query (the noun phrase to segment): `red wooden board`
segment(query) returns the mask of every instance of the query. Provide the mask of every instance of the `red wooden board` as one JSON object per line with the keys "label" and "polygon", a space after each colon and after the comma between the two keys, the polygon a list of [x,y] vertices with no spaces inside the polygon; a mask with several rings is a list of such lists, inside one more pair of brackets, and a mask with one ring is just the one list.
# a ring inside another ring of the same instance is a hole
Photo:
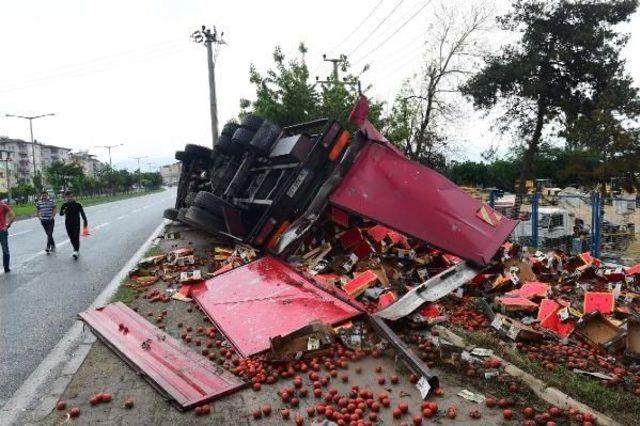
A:
{"label": "red wooden board", "polygon": [[207,315],[234,346],[240,355],[248,357],[269,349],[271,337],[288,334],[316,320],[334,325],[352,318],[360,313],[357,309],[321,290],[279,259],[267,256],[208,280],[191,288],[191,295]]}
{"label": "red wooden board", "polygon": [[[415,237],[443,250],[481,265],[487,264],[516,226],[517,221],[498,216],[488,207],[472,197],[446,178],[433,170],[409,160],[386,146],[371,141],[361,152],[343,180],[330,197],[331,205],[359,214],[398,231]],[[493,218],[490,224],[476,215],[481,208]]]}
{"label": "red wooden board", "polygon": [[515,290],[505,293],[505,296],[510,297],[523,297],[529,299],[539,297],[541,298],[546,296],[550,289],[549,285],[544,283],[532,281],[524,283],[521,287]]}
{"label": "red wooden board", "polygon": [[586,314],[596,311],[606,315],[612,313],[614,309],[615,303],[614,297],[612,293],[606,292],[587,292],[584,296],[583,313]]}
{"label": "red wooden board", "polygon": [[187,409],[201,404],[239,389],[245,385],[242,380],[186,347],[180,342],[156,327],[121,302],[117,302],[98,309],[86,311],[80,314],[80,318],[90,327],[97,336],[134,368],[143,372],[145,377],[159,390],[175,401],[179,408]]}

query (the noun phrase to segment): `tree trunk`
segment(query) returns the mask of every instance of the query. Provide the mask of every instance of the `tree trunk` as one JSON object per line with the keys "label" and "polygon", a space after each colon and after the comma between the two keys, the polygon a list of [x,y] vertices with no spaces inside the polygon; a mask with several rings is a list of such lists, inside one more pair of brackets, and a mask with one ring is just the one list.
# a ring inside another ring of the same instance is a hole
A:
{"label": "tree trunk", "polygon": [[516,203],[514,207],[516,218],[519,217],[521,204],[526,194],[526,180],[532,176],[533,170],[533,162],[535,155],[538,151],[544,123],[544,119],[547,113],[547,106],[542,100],[538,100],[538,104],[535,127],[532,137],[527,146],[523,155],[519,179],[519,184],[516,190]]}

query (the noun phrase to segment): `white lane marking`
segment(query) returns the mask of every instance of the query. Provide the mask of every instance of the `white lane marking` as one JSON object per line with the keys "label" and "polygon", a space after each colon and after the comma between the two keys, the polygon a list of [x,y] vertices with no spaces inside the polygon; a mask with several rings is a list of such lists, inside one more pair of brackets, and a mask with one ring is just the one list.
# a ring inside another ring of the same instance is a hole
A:
{"label": "white lane marking", "polygon": [[9,237],[14,237],[20,235],[22,235],[33,231],[31,230],[27,230],[25,231],[18,232],[11,234],[9,234]]}
{"label": "white lane marking", "polygon": [[[45,254],[45,253],[44,249],[34,254],[17,264],[12,267],[15,269],[17,269],[23,266],[38,257]],[[70,243],[70,239],[67,239],[59,243],[56,244],[56,248],[58,248],[66,245]]]}
{"label": "white lane marking", "polygon": [[124,219],[127,215],[122,215],[118,217],[117,216],[116,220],[120,220]]}
{"label": "white lane marking", "polygon": [[100,229],[109,225],[110,223],[111,222],[106,222],[104,223],[96,226],[92,229],[96,230]]}

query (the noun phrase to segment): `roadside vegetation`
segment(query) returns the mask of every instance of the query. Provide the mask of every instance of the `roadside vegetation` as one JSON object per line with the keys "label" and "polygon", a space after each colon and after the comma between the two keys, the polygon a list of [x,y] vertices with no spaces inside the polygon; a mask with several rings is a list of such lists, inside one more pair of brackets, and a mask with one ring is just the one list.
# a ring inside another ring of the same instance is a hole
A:
{"label": "roadside vegetation", "polygon": [[490,332],[482,331],[470,332],[456,327],[455,332],[464,337],[468,342],[483,348],[492,349],[496,354],[524,371],[545,382],[548,386],[556,388],[577,400],[624,424],[633,425],[637,423],[640,418],[640,406],[637,402],[637,398],[630,393],[603,387],[596,379],[575,373],[560,365],[552,371],[544,369],[540,363],[529,360],[526,355],[501,341]]}

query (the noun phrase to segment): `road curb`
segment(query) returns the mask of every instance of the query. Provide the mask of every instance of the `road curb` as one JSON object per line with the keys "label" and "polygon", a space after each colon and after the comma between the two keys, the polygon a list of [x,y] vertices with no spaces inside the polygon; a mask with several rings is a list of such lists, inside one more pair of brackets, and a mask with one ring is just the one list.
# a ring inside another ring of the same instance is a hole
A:
{"label": "road curb", "polygon": [[[583,412],[590,412],[597,420],[597,424],[605,426],[621,426],[621,424],[613,419],[578,401],[554,387],[548,386],[541,380],[524,371],[518,367],[502,358],[494,354],[493,357],[499,359],[504,367],[506,373],[513,377],[516,377],[525,382],[538,397],[550,404],[558,407],[562,409],[575,408]],[[440,334],[452,342],[455,346],[464,347],[469,346],[467,340],[447,328],[438,325],[436,328]]]}
{"label": "road curb", "polygon": [[[40,419],[50,413],[54,408],[56,403],[83,362],[96,339],[90,331],[85,331],[82,323],[78,320],[63,337],[0,410],[0,424],[14,424],[22,415],[30,413],[33,418]],[[115,276],[87,309],[92,309],[103,305],[108,302],[117,290],[121,282],[138,262],[164,228],[170,221],[164,219],[134,254],[129,261]]]}

